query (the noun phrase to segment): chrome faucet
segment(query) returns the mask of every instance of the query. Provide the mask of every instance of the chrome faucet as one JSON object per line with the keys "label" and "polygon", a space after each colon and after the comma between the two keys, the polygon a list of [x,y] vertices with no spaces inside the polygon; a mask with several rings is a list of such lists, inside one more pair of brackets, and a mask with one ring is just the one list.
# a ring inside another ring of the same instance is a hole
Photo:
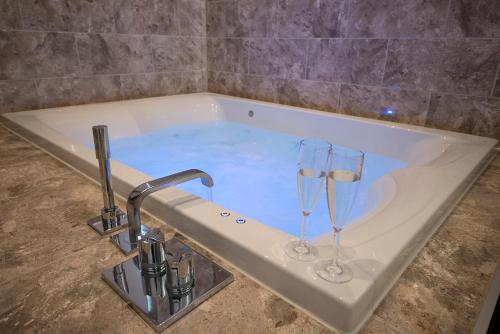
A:
{"label": "chrome faucet", "polygon": [[93,228],[97,232],[102,235],[109,234],[127,226],[128,223],[126,214],[115,205],[114,195],[112,187],[112,182],[111,169],[109,160],[111,156],[109,141],[108,127],[105,125],[97,125],[92,127],[96,157],[99,163],[99,173],[101,186],[103,194],[103,201],[104,205],[99,216],[93,218],[87,221],[87,224]]}
{"label": "chrome faucet", "polygon": [[201,179],[202,184],[208,187],[213,187],[214,183],[210,175],[196,168],[188,170],[150,181],[137,186],[130,194],[127,201],[127,210],[129,230],[116,234],[111,237],[113,241],[125,254],[129,254],[137,250],[139,236],[144,235],[148,232],[148,228],[141,223],[140,209],[143,201],[148,195],[160,190],[178,185],[197,178]]}

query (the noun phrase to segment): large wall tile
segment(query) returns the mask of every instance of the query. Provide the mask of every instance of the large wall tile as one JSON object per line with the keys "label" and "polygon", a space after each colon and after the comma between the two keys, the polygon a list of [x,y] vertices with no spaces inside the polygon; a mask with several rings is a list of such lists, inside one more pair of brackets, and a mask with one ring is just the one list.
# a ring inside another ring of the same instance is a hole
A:
{"label": "large wall tile", "polygon": [[223,72],[209,72],[208,77],[208,90],[214,92],[224,94],[232,95],[245,98],[254,99],[271,102],[277,102],[279,81],[280,80],[264,76],[256,76]]}
{"label": "large wall tile", "polygon": [[207,2],[206,16],[207,24],[207,36],[212,37],[225,37],[225,14],[224,16],[225,11],[224,7],[225,3],[221,1],[215,2]]}
{"label": "large wall tile", "polygon": [[382,81],[386,57],[387,41],[379,39],[314,39],[309,41],[309,46],[307,78],[312,80],[364,84],[380,84]]}
{"label": "large wall tile", "polygon": [[76,45],[75,36],[71,34],[59,33],[49,33],[45,34],[41,33],[37,37],[36,43],[31,45],[29,50],[30,56],[33,55],[37,62],[37,76],[41,77],[71,75],[78,73],[78,55],[76,51]]}
{"label": "large wall tile", "polygon": [[495,77],[496,70],[500,61],[500,40],[475,40],[471,39],[463,40],[458,40],[453,39],[445,41],[445,49],[440,51],[440,63],[435,69],[439,75],[436,77],[436,90],[439,92],[447,92],[486,96],[490,94]]}
{"label": "large wall tile", "polygon": [[37,76],[36,68],[37,64],[33,56],[34,55],[28,56],[28,51],[36,40],[36,34],[16,32],[8,32],[0,30],[0,80],[7,79],[28,78],[32,78]]}
{"label": "large wall tile", "polygon": [[154,96],[160,96],[201,92],[204,88],[203,80],[205,79],[202,71],[192,71],[184,72],[176,71],[174,72],[148,73],[144,74],[121,75],[121,80],[122,94],[124,99],[144,98]]}
{"label": "large wall tile", "polygon": [[82,104],[96,102],[102,102],[118,100],[122,98],[120,90],[121,85],[119,76],[94,76],[92,77],[68,78],[54,78],[38,80],[38,87],[40,103],[40,107],[44,108],[78,104]]}
{"label": "large wall tile", "polygon": [[[73,6],[70,8],[66,6],[61,0],[25,0],[19,2],[19,3],[23,17],[23,25],[25,28],[37,30],[49,30],[64,31],[68,30],[68,22],[63,19],[63,17],[70,18],[76,18],[76,22],[71,24],[81,31],[86,31],[86,27],[82,27],[82,21],[76,11],[80,9]],[[81,18],[84,15],[80,15]]]}
{"label": "large wall tile", "polygon": [[277,102],[278,91],[278,87],[279,81],[275,79],[263,76],[254,76],[242,74],[235,74],[234,79],[234,84],[233,88],[236,95],[244,98],[255,99],[265,101],[273,102]]}
{"label": "large wall tile", "polygon": [[394,116],[386,119],[387,120],[411,124],[424,125],[426,117],[426,109],[428,102],[427,93],[423,91],[403,90],[374,87],[350,85],[342,85],[340,95],[340,107],[342,112],[351,115],[380,119],[385,119],[379,114],[387,108],[391,108],[397,112]]}
{"label": "large wall tile", "polygon": [[0,79],[23,79],[53,76],[59,76],[76,74],[78,71],[78,59],[75,44],[75,38],[73,34],[58,33],[21,32],[15,31],[0,32]]}
{"label": "large wall tile", "polygon": [[145,74],[134,74],[122,75],[120,76],[121,84],[121,91],[123,98],[128,99],[134,99],[150,97],[153,95],[155,80],[155,73],[147,73]]}
{"label": "large wall tile", "polygon": [[438,75],[437,71],[441,66],[439,50],[444,48],[444,41],[438,40],[390,40],[388,47],[388,55],[383,82],[385,86],[407,89],[414,89],[418,88],[425,89],[434,89],[436,77]]}
{"label": "large wall tile", "polygon": [[189,37],[179,37],[153,36],[153,41],[152,45],[153,49],[153,60],[157,71],[199,70],[203,69],[204,59],[202,50],[203,46],[203,42],[201,38]]}
{"label": "large wall tile", "polygon": [[248,73],[248,62],[249,58],[248,51],[248,41],[241,39],[214,39],[210,38],[207,43],[207,59],[208,65],[212,71],[223,71],[243,73]]}
{"label": "large wall tile", "polygon": [[115,0],[114,11],[114,15],[116,23],[116,31],[119,33],[142,34],[146,33],[150,21],[151,13],[150,1],[146,0]]}
{"label": "large wall tile", "polygon": [[21,19],[19,11],[18,0],[4,0],[0,2],[0,29],[19,29],[21,26]]}
{"label": "large wall tile", "polygon": [[442,129],[456,131],[465,132],[483,136],[495,137],[500,140],[500,99],[493,98],[453,95],[433,94],[431,98],[429,110],[425,125]]}
{"label": "large wall tile", "polygon": [[279,94],[278,99],[279,103],[300,107],[310,108],[327,111],[337,111],[339,106],[338,106],[340,90],[340,85],[336,84],[303,80],[282,80],[282,81],[279,87]]}
{"label": "large wall tile", "polygon": [[206,0],[178,0],[178,9],[179,31],[179,35],[190,36],[206,36]]}
{"label": "large wall tile", "polygon": [[153,74],[154,78],[154,82],[152,94],[154,96],[160,96],[178,94],[182,93],[182,72],[178,72],[156,73]]}
{"label": "large wall tile", "polygon": [[[177,15],[178,15],[178,4],[177,0],[154,0],[149,2],[149,6],[150,14],[146,16],[148,16],[148,23],[146,28],[146,32],[149,33],[167,35],[173,35],[178,33]],[[199,12],[192,12],[192,20],[198,19]]]}
{"label": "large wall tile", "polygon": [[114,74],[127,73],[148,72],[153,70],[151,50],[151,37],[147,36],[126,35],[92,34],[78,35],[78,51],[83,72],[89,74]]}
{"label": "large wall tile", "polygon": [[57,0],[24,0],[19,2],[23,19],[23,25],[25,29],[60,31],[87,32],[89,31],[96,32],[110,32],[114,31],[113,4],[113,0],[92,1],[80,0],[69,1]]}
{"label": "large wall tile", "polygon": [[224,72],[208,71],[207,76],[207,87],[209,92],[217,93],[222,94],[226,94],[230,95],[231,88],[232,82],[233,73]]}
{"label": "large wall tile", "polygon": [[457,37],[491,37],[500,38],[500,1],[496,0],[451,0],[448,27],[450,36]]}
{"label": "large wall tile", "polygon": [[278,23],[279,21],[278,34],[281,37],[292,37],[296,38],[305,37],[312,37],[313,24],[314,20],[313,12],[315,3],[317,1],[311,0],[279,0],[279,8]]}
{"label": "large wall tile", "polygon": [[37,94],[36,85],[34,80],[5,80],[0,82],[0,114],[2,113],[35,109],[39,108]]}
{"label": "large wall tile", "polygon": [[346,19],[349,0],[329,0],[327,1],[315,1],[315,4],[313,8],[313,37],[322,37],[326,38],[333,37],[338,37],[342,36]]}
{"label": "large wall tile", "polygon": [[444,32],[446,21],[446,14],[449,0],[351,0],[348,14],[346,32],[346,37],[379,37],[383,38],[400,37],[438,37]]}
{"label": "large wall tile", "polygon": [[412,89],[417,88],[434,90],[440,92],[446,92],[486,96],[490,94],[496,71],[500,58],[500,41],[494,40],[474,40],[452,39],[450,40],[393,40],[389,45],[388,57],[384,79],[384,85],[388,86]]}
{"label": "large wall tile", "polygon": [[116,31],[115,27],[114,8],[114,0],[101,0],[97,1],[86,1],[87,7],[87,13],[89,21],[89,32],[94,33],[111,33]]}
{"label": "large wall tile", "polygon": [[249,67],[249,73],[259,75],[267,75],[275,77],[301,79],[305,78],[306,55],[307,45],[307,40],[303,39],[251,39],[249,43],[249,52],[250,56]]}
{"label": "large wall tile", "polygon": [[205,85],[206,77],[206,72],[202,71],[182,71],[181,92],[182,94],[194,93],[206,91],[206,83]]}
{"label": "large wall tile", "polygon": [[280,0],[278,11],[278,33],[279,37],[336,37],[341,36],[342,23],[347,12],[347,0],[331,0],[327,1],[309,0]]}
{"label": "large wall tile", "polygon": [[229,1],[225,3],[224,13],[225,23],[225,35],[231,37],[271,37],[275,36],[276,28],[277,2],[274,0],[248,0],[244,1]]}

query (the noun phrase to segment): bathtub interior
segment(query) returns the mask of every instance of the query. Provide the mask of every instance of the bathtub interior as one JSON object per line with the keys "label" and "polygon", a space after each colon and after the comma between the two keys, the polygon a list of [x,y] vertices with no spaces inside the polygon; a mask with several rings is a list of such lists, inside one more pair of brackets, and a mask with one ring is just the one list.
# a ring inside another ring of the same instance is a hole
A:
{"label": "bathtub interior", "polygon": [[[201,169],[213,176],[216,184],[211,194],[195,180],[178,187],[205,199],[212,198],[215,203],[291,235],[300,236],[300,215],[296,179],[297,146],[300,139],[312,137],[321,138],[336,144],[363,150],[366,154],[363,178],[360,183],[358,199],[350,217],[349,222],[364,220],[382,210],[395,194],[395,187],[389,175],[396,170],[423,163],[441,153],[444,144],[441,138],[427,134],[404,131],[394,128],[373,129],[373,125],[357,124],[356,136],[352,132],[352,119],[336,118],[334,122],[324,122],[324,114],[309,112],[290,113],[286,108],[256,104],[245,105],[226,99],[202,99],[197,103],[186,106],[180,98],[178,103],[163,104],[161,99],[132,101],[120,104],[115,108],[106,112],[92,106],[80,106],[72,117],[66,117],[68,110],[51,110],[37,115],[40,121],[92,150],[91,126],[97,124],[108,124],[111,138],[112,158],[154,178],[191,168]],[[314,239],[329,234],[331,227],[326,200],[320,200],[309,222],[306,232],[309,238]],[[365,138],[373,138],[377,131],[384,131],[385,142],[375,143]],[[433,154],[419,155],[414,152],[417,146],[431,147]],[[307,121],[308,127],[298,126]]]}
{"label": "bathtub interior", "polygon": [[[197,179],[178,186],[181,189],[206,199],[211,198],[215,203],[294,236],[300,236],[300,211],[297,187],[297,159],[300,137],[225,120],[198,122],[166,128],[144,135],[115,139],[111,141],[114,159],[155,178],[191,168],[201,169],[210,174],[215,182],[215,186],[207,192],[207,188],[201,186]],[[359,184],[358,199],[352,211],[351,222],[376,210],[382,199],[384,194],[369,191],[379,179],[395,170],[407,167],[404,162],[393,158],[366,152],[363,177]],[[309,220],[307,231],[309,237],[314,238],[331,231],[326,199],[323,195]]]}
{"label": "bathtub interior", "polygon": [[[110,125],[110,138],[113,139],[144,135],[169,127],[197,122],[225,120],[285,133],[301,137],[317,137],[340,145],[399,159],[410,165],[421,165],[431,161],[443,153],[454,138],[431,134],[416,130],[403,129],[392,124],[374,124],[369,120],[319,112],[304,109],[299,112],[291,112],[289,107],[263,103],[242,102],[237,99],[230,99],[211,94],[197,94],[197,99],[187,100],[185,96],[178,96],[117,102],[100,104],[48,109],[34,115],[43,123],[76,142],[86,145],[92,144],[90,128],[97,123]],[[332,122],[325,122],[325,116],[331,118]],[[248,111],[253,111],[253,117],[249,117]],[[34,116],[28,112],[29,117]]]}

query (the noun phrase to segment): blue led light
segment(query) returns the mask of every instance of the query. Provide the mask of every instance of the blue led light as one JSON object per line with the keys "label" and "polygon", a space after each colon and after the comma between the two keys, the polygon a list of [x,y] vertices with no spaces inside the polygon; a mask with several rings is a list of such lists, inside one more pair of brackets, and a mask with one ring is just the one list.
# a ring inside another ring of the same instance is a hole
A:
{"label": "blue led light", "polygon": [[396,112],[394,109],[390,108],[386,108],[382,111],[381,115],[384,116],[393,116],[397,113]]}
{"label": "blue led light", "polygon": [[246,223],[246,219],[242,218],[237,218],[236,221],[237,224],[244,224]]}

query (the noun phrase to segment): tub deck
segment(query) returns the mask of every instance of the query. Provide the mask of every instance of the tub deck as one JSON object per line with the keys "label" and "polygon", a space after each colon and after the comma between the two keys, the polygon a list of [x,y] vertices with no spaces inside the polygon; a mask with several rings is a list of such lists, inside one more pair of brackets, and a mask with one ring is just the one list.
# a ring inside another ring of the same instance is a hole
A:
{"label": "tub deck", "polygon": [[[162,127],[215,119],[226,119],[290,133],[300,137],[319,137],[335,143],[401,159],[408,163],[408,168],[395,171],[379,179],[370,190],[373,195],[370,199],[380,198],[378,209],[356,221],[345,229],[343,236],[344,254],[354,273],[354,280],[338,285],[326,282],[314,276],[309,264],[291,260],[283,254],[283,246],[292,236],[248,217],[245,224],[238,224],[220,215],[221,210],[228,210],[232,217],[243,217],[239,213],[193,196],[177,188],[172,188],[153,194],[143,207],[181,233],[228,261],[287,300],[310,313],[327,325],[349,332],[357,332],[369,318],[385,295],[448,215],[469,187],[493,158],[496,140],[456,133],[410,126],[396,126],[392,123],[375,121],[212,94],[194,94],[17,113],[6,115],[6,125],[92,178],[96,177],[97,167],[94,153],[89,149],[90,143],[89,129],[92,124],[103,123],[111,127],[111,138],[146,133]],[[148,175],[113,159],[112,164],[115,191],[126,197],[133,187],[152,178]],[[315,241],[322,257],[330,257],[331,237],[329,232]],[[249,118],[248,109],[254,110],[254,117]]]}
{"label": "tub deck", "polygon": [[[2,213],[0,220],[0,297],[0,332],[48,332],[52,333],[87,332],[153,333],[152,329],[100,279],[100,271],[122,261],[124,255],[105,238],[101,238],[85,224],[85,220],[96,213],[102,201],[99,187],[68,167],[4,129],[0,125],[0,209]],[[497,157],[431,239],[387,295],[361,333],[410,333],[471,332],[491,277],[500,258],[500,206],[500,157]],[[335,333],[242,274],[226,262],[215,259],[219,264],[235,273],[235,282],[169,328],[166,332],[214,333],[223,330],[230,333]],[[147,225],[160,227],[168,233],[173,233],[165,225],[148,217],[144,220]]]}

